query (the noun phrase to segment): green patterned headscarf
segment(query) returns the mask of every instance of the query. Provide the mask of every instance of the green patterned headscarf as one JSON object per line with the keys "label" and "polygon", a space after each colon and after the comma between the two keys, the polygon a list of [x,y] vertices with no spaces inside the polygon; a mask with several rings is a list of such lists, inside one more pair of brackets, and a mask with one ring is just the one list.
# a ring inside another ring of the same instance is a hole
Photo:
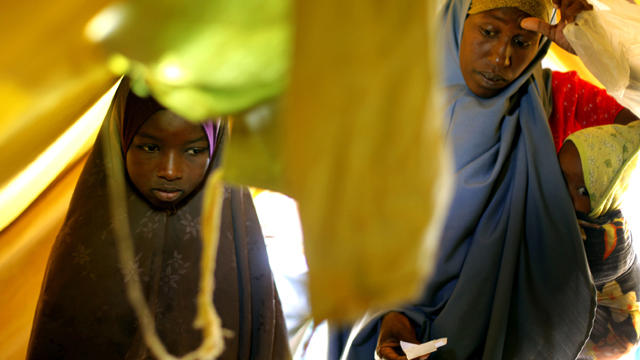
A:
{"label": "green patterned headscarf", "polygon": [[579,152],[586,186],[590,198],[591,210],[590,217],[596,218],[612,210],[620,209],[623,194],[628,187],[631,174],[636,167],[638,161],[640,145],[640,121],[635,121],[625,126],[614,124],[587,128],[572,134],[564,141],[572,141]]}
{"label": "green patterned headscarf", "polygon": [[515,7],[533,16],[544,20],[548,22],[551,14],[552,5],[550,0],[473,0],[470,7],[468,14],[474,14],[498,8],[509,7]]}

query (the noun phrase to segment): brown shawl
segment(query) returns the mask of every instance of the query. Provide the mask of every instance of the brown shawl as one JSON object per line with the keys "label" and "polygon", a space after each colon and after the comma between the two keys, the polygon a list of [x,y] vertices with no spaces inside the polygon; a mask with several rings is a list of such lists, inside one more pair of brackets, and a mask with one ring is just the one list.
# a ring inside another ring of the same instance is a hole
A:
{"label": "brown shawl", "polygon": [[[126,296],[124,283],[135,270],[139,273],[146,300],[155,317],[157,331],[169,353],[179,356],[191,351],[200,344],[202,336],[192,325],[196,312],[200,256],[202,245],[200,239],[200,219],[203,190],[196,190],[194,195],[173,212],[153,209],[127,182],[126,198],[130,228],[135,248],[135,265],[128,269],[120,269],[114,237],[114,226],[110,214],[102,141],[121,141],[108,138],[110,122],[118,121],[118,116],[108,116],[76,187],[66,219],[53,247],[40,297],[29,346],[28,359],[146,359],[152,357],[142,337],[137,320]],[[290,358],[281,307],[270,269],[260,227],[249,192],[245,189],[225,187],[219,242],[215,273],[214,305],[222,320],[222,327],[233,332],[233,336],[226,339],[222,359],[283,359]],[[121,99],[126,96],[126,89],[120,89],[114,99],[110,113],[123,114],[122,109],[113,109],[125,103]],[[221,152],[216,149],[212,163],[216,164]]]}

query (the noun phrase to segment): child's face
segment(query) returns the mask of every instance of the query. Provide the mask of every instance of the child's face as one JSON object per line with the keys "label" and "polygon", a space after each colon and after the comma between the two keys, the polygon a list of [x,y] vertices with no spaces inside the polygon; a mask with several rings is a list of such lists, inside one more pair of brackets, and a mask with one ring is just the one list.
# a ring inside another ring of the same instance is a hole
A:
{"label": "child's face", "polygon": [[126,154],[126,165],[129,176],[134,185],[147,200],[155,206],[161,208],[168,208],[173,206],[189,195],[204,179],[209,162],[209,143],[206,134],[200,125],[190,123],[168,110],[162,110],[151,116],[141,127],[136,134]]}
{"label": "child's face", "polygon": [[581,161],[579,153],[575,145],[570,141],[566,141],[558,154],[559,162],[573,202],[575,210],[588,214],[591,210],[589,195],[587,191],[584,179]]}

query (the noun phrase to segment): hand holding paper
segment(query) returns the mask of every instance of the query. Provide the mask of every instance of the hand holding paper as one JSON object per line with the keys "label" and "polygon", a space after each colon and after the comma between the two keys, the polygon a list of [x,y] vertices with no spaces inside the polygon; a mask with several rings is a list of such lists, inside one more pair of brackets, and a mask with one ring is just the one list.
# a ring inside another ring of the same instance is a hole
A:
{"label": "hand holding paper", "polygon": [[440,338],[421,344],[414,344],[402,341],[400,343],[401,347],[405,354],[408,360],[417,358],[426,359],[430,353],[435,352],[438,348],[447,344],[447,338]]}
{"label": "hand holding paper", "polygon": [[375,356],[376,359],[389,360],[412,359],[426,359],[429,353],[436,351],[437,348],[446,344],[448,339],[444,338],[438,339],[423,344],[419,344],[413,325],[407,316],[399,312],[388,312],[382,319],[378,341]]}

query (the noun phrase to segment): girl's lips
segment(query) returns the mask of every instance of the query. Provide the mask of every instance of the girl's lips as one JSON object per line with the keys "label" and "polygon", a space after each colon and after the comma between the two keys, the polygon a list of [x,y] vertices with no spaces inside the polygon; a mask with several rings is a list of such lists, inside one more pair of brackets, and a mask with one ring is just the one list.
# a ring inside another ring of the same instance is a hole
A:
{"label": "girl's lips", "polygon": [[183,191],[179,190],[168,190],[156,189],[152,189],[152,192],[156,198],[163,202],[172,202],[179,198]]}

